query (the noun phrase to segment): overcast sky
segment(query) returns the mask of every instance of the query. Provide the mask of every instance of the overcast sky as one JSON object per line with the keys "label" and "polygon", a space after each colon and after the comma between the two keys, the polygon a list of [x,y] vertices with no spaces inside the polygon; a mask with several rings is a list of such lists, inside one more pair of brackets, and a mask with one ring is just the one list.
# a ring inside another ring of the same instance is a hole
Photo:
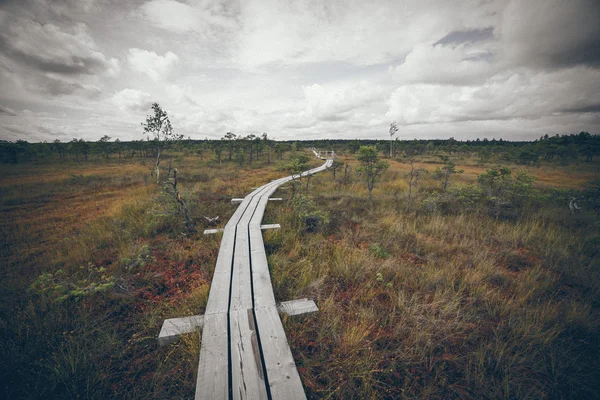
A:
{"label": "overcast sky", "polygon": [[242,135],[267,132],[274,139],[359,138],[387,138],[390,121],[397,121],[400,139],[453,137],[462,140],[478,138],[533,139],[545,134],[589,132],[600,133],[600,0],[347,0],[242,0],[238,1],[182,0],[0,0],[0,139],[35,141],[80,138],[96,141],[105,134],[123,140],[143,138],[141,125],[155,100],[170,113],[175,132],[197,139],[222,137],[228,130]]}

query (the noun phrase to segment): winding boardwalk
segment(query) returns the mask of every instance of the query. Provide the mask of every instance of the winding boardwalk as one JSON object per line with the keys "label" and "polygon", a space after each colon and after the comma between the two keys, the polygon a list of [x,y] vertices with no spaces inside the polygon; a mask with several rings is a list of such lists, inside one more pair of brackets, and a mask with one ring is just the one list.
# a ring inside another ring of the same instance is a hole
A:
{"label": "winding boardwalk", "polygon": [[[204,318],[196,392],[195,399],[306,399],[305,395],[279,315],[274,297],[262,235],[260,228],[267,202],[279,185],[292,180],[295,176],[289,176],[271,182],[258,188],[245,197],[234,214],[225,226]],[[328,158],[322,166],[302,173],[303,176],[322,171],[329,167],[334,160]]]}

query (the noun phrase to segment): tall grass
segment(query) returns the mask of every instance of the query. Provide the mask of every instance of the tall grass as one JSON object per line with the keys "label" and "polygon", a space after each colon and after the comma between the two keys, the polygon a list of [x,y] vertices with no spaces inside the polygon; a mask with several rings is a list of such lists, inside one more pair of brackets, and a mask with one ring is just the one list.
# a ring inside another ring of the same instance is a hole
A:
{"label": "tall grass", "polygon": [[590,214],[562,217],[567,211],[550,204],[546,210],[523,209],[516,219],[502,220],[480,211],[422,212],[417,206],[435,189],[436,183],[427,179],[420,186],[412,210],[406,211],[402,177],[393,173],[380,184],[373,207],[366,206],[365,194],[352,185],[335,184],[330,176],[313,194],[316,201],[331,217],[331,224],[318,233],[301,234],[293,206],[279,207],[272,219],[284,222],[282,232],[269,235],[266,240],[277,298],[313,297],[321,310],[317,315],[297,319],[285,318],[284,323],[307,392],[311,398],[510,398],[529,399],[552,398],[595,398],[600,390],[598,324],[599,286],[596,257],[587,243],[594,240],[590,233],[598,217]]}
{"label": "tall grass", "polygon": [[148,179],[149,167],[127,160],[116,163],[29,165],[17,171],[7,170],[0,184],[2,280],[0,284],[0,373],[3,377],[0,392],[2,398],[113,398],[134,399],[191,397],[194,391],[199,342],[199,335],[190,335],[170,346],[159,348],[156,339],[164,319],[202,313],[206,304],[219,244],[218,238],[203,236],[204,216],[219,217],[225,222],[235,209],[228,201],[247,192],[254,186],[280,175],[273,166],[246,173],[229,165],[215,166],[214,162],[180,157],[175,165],[179,168],[179,187],[201,234],[188,235],[174,199]]}
{"label": "tall grass", "polygon": [[[595,398],[599,389],[599,297],[597,216],[586,211],[572,216],[556,202],[524,202],[507,214],[489,213],[485,201],[474,204],[440,197],[439,183],[426,176],[416,188],[410,207],[406,208],[406,165],[392,162],[392,167],[375,189],[372,205],[365,201],[368,192],[355,175],[346,184],[325,171],[296,193],[313,200],[269,203],[264,222],[280,223],[283,229],[264,233],[276,298],[281,301],[305,297],[315,298],[320,313],[299,317],[283,317],[284,326],[309,398],[524,398]],[[0,392],[5,398],[188,398],[193,395],[200,338],[194,334],[161,349],[155,341],[163,319],[203,313],[219,246],[218,236],[202,236],[204,216],[228,219],[235,209],[229,201],[282,174],[275,165],[253,164],[252,169],[180,155],[174,161],[179,171],[179,187],[200,233],[189,236],[173,199],[147,177],[151,166],[133,162],[27,166],[18,170],[0,167],[0,255],[3,267],[0,285],[0,373],[3,377]],[[538,187],[580,185],[591,171],[556,169],[557,173],[529,168],[541,178]],[[450,183],[452,188],[468,188],[485,168],[466,158],[465,173]],[[305,225],[312,213],[321,218],[309,228]],[[281,189],[276,196],[290,199],[291,191]],[[417,165],[434,170],[430,159]]]}

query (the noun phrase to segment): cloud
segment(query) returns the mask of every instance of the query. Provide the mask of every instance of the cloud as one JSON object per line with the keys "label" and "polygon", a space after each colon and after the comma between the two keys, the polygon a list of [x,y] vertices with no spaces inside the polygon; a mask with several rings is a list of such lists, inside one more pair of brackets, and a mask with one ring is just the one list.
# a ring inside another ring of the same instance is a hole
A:
{"label": "cloud", "polygon": [[17,114],[15,111],[8,107],[0,105],[0,115],[5,115],[16,116]]}
{"label": "cloud", "polygon": [[480,84],[500,70],[492,61],[493,56],[486,47],[473,47],[462,44],[455,47],[436,45],[419,44],[407,55],[403,63],[398,66],[390,68],[390,72],[395,81],[403,83],[422,83],[464,85]]}
{"label": "cloud", "polygon": [[[0,10],[0,69],[4,78],[11,82],[1,86],[7,89],[53,96],[73,95],[96,99],[103,90],[95,81],[99,77],[117,77],[120,71],[119,61],[114,58],[108,58],[97,49],[96,44],[89,34],[87,25],[79,22],[64,24],[59,21],[37,21],[28,11],[17,9],[16,13]],[[44,17],[42,3],[35,3],[31,11]],[[46,17],[53,14],[48,11]]]}
{"label": "cloud", "polygon": [[512,64],[549,68],[560,68],[581,65],[600,67],[600,3],[596,0],[511,0],[502,13],[502,19],[496,31],[503,47],[504,55]]}
{"label": "cloud", "polygon": [[266,65],[289,65],[308,63],[339,61],[362,65],[371,65],[389,62],[405,56],[416,43],[433,43],[452,31],[464,29],[484,29],[492,26],[497,17],[494,13],[499,7],[497,3],[472,0],[458,2],[448,2],[437,0],[427,0],[412,2],[374,0],[366,8],[363,0],[335,1],[322,2],[317,0],[300,2],[269,0],[249,0],[242,3],[241,16],[242,28],[239,34],[239,48],[236,54],[238,63],[245,68],[254,68]]}
{"label": "cloud", "polygon": [[366,81],[362,81],[357,84],[343,84],[323,86],[319,84],[315,84],[303,87],[305,99],[306,108],[302,116],[309,117],[324,121],[336,121],[348,119],[348,114],[380,100],[383,94],[381,88]]}
{"label": "cloud", "polygon": [[146,111],[150,109],[152,103],[152,99],[150,94],[133,89],[124,89],[112,96],[111,100],[113,104],[123,111],[136,112]]}
{"label": "cloud", "polygon": [[89,98],[93,98],[98,96],[103,92],[99,86],[83,84],[76,81],[71,81],[65,80],[49,75],[44,75],[39,77],[33,82],[28,83],[27,86],[34,89],[34,90],[48,95],[55,96],[78,94],[83,95]]}
{"label": "cloud", "polygon": [[150,22],[163,29],[176,33],[196,32],[206,35],[212,35],[211,30],[228,29],[234,29],[234,22],[232,19],[232,10],[228,9],[223,3],[207,1],[199,2],[192,2],[188,4],[173,0],[153,0],[142,5],[141,9],[142,13]]}
{"label": "cloud", "polygon": [[159,81],[168,79],[174,70],[179,60],[178,56],[172,52],[168,51],[163,57],[154,52],[136,48],[130,48],[128,54],[128,62],[135,71],[146,74],[154,81]]}
{"label": "cloud", "polygon": [[[599,131],[598,95],[600,91],[596,58],[598,0],[463,0],[459,1],[431,0],[372,0],[366,8],[364,0],[176,0],[145,0],[121,3],[110,0],[0,0],[0,85],[0,103],[19,111],[16,117],[0,111],[4,124],[41,138],[40,125],[81,137],[99,138],[107,128],[122,138],[130,137],[154,100],[169,108],[177,132],[195,137],[220,137],[229,130],[242,134],[272,132],[278,139],[320,137],[386,137],[389,123],[396,118],[409,138],[424,136],[465,138],[476,135],[505,133],[519,138],[539,137],[538,132]],[[24,109],[34,110],[36,116],[25,114]]]}
{"label": "cloud", "polygon": [[559,112],[568,113],[599,113],[600,115],[600,103],[591,103],[588,105],[578,106],[574,106],[566,108],[560,109]]}
{"label": "cloud", "polygon": [[484,29],[480,29],[459,31],[455,31],[451,32],[435,43],[434,46],[439,44],[444,45],[457,45],[467,43],[471,43],[489,40],[493,38],[493,28],[486,28]]}
{"label": "cloud", "polygon": [[64,30],[58,26],[51,23],[44,24],[25,18],[18,17],[4,12],[4,17],[0,19],[7,24],[0,32],[0,51],[20,64],[39,71],[64,75],[95,75],[105,73],[114,74],[118,69],[118,61],[114,59],[108,59],[96,49],[95,43],[89,35],[85,24],[79,23],[72,25],[68,30]]}
{"label": "cloud", "polygon": [[419,124],[448,123],[466,121],[498,121],[514,119],[538,119],[544,116],[555,115],[570,109],[582,111],[592,112],[597,105],[595,95],[600,92],[600,70],[591,70],[584,67],[552,72],[533,72],[525,70],[517,73],[511,72],[496,75],[477,87],[431,84],[420,84],[405,85],[398,88],[390,95],[389,110],[386,115],[389,119],[397,119],[400,124]]}

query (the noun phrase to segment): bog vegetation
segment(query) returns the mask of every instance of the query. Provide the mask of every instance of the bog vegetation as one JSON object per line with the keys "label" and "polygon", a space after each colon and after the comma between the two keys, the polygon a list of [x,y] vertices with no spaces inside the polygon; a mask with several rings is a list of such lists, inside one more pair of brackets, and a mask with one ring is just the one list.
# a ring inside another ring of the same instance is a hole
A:
{"label": "bog vegetation", "polygon": [[[372,141],[273,142],[266,135],[241,137],[229,132],[219,141],[178,140],[166,144],[158,161],[154,141],[116,142],[106,136],[98,142],[0,143],[0,219],[2,278],[0,282],[0,393],[7,398],[113,398],[132,399],[193,397],[200,337],[192,334],[166,347],[158,347],[156,338],[163,319],[203,313],[219,246],[219,236],[202,236],[206,217],[226,222],[235,209],[230,201],[275,178],[321,164],[305,150],[313,146],[336,151],[339,157],[331,170],[292,183],[275,195],[288,200],[268,206],[264,223],[280,223],[283,229],[264,233],[276,298],[281,301],[305,297],[314,298],[321,311],[304,317],[283,317],[285,328],[308,398],[438,398],[496,399],[595,398],[600,390],[600,232],[599,137],[585,133],[545,138],[529,143],[490,141]],[[191,231],[171,184],[175,167],[178,171],[178,192],[196,229]]]}

